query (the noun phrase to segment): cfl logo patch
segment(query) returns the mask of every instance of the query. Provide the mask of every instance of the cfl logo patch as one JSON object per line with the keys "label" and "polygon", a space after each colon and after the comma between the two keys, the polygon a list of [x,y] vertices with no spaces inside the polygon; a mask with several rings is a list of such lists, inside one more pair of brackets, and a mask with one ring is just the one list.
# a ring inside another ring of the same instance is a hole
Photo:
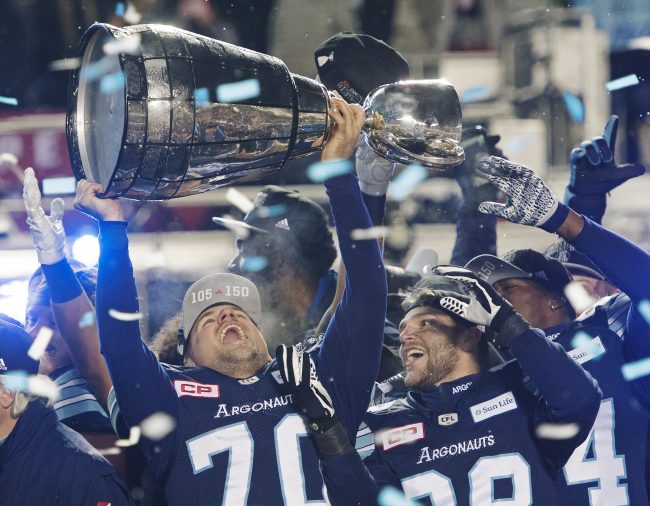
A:
{"label": "cfl logo patch", "polygon": [[380,434],[379,438],[382,444],[382,449],[386,451],[401,445],[408,444],[421,439],[425,437],[424,427],[422,422],[419,423],[411,424],[384,431]]}

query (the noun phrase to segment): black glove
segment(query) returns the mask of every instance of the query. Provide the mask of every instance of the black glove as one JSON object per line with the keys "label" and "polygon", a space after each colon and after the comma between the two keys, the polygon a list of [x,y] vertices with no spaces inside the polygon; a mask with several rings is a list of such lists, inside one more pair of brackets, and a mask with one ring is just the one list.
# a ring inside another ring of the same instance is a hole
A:
{"label": "black glove", "polygon": [[497,188],[485,179],[478,178],[475,171],[479,161],[490,156],[504,157],[502,150],[496,147],[500,139],[500,135],[488,135],[486,129],[480,125],[462,130],[461,145],[466,153],[464,162],[452,171],[461,189],[464,203],[475,209],[480,202],[497,199]]}
{"label": "black glove", "polygon": [[465,296],[454,292],[446,292],[439,302],[442,309],[454,314],[466,321],[474,324],[486,326],[495,332],[492,337],[493,342],[499,346],[508,347],[514,339],[527,330],[530,326],[496,290],[488,283],[477,276],[470,270],[460,267],[448,265],[435,267],[434,273],[456,280],[467,289],[469,295]]}
{"label": "black glove", "polygon": [[293,404],[308,419],[308,425],[313,432],[312,437],[318,454],[321,459],[326,459],[339,456],[354,450],[351,444],[345,428],[336,417],[332,401],[327,391],[318,378],[314,364],[308,354],[297,352],[294,346],[287,346],[283,344],[276,347],[276,357],[281,375],[287,389],[292,395]]}
{"label": "black glove", "polygon": [[579,147],[572,150],[570,157],[570,179],[567,191],[571,194],[582,196],[595,195],[603,195],[630,179],[645,174],[645,168],[639,164],[630,164],[616,165],[614,158],[617,132],[619,120],[618,116],[612,115],[607,121],[602,136],[595,137],[588,141],[582,142]]}
{"label": "black glove", "polygon": [[335,413],[331,397],[317,376],[315,366],[308,354],[297,352],[294,346],[287,346],[283,344],[276,347],[276,357],[280,372],[286,388],[292,395],[293,404],[307,418],[309,427],[315,432],[324,432],[336,422]]}

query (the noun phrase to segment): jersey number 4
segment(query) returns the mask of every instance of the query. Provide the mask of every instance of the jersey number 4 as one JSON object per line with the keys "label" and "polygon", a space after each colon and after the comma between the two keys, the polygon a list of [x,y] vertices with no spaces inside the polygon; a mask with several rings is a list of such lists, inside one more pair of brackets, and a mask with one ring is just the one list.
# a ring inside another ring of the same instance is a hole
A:
{"label": "jersey number 4", "polygon": [[[212,456],[226,451],[230,452],[223,502],[223,506],[239,506],[247,504],[248,493],[250,488],[254,454],[254,442],[246,422],[238,423],[218,428],[191,439],[186,442],[194,473],[197,474],[213,467]],[[307,501],[305,489],[304,476],[300,459],[300,437],[308,437],[307,428],[302,418],[296,414],[287,414],[275,427],[276,457],[282,489],[284,504],[292,506],[305,505],[316,506],[327,505],[325,501]]]}
{"label": "jersey number 4", "polygon": [[625,462],[625,456],[616,455],[614,436],[614,409],[612,399],[606,399],[602,401],[594,426],[586,439],[574,452],[563,469],[567,485],[574,485],[595,482],[594,486],[588,488],[589,498],[591,506],[601,505],[614,506],[629,504],[627,485],[619,483],[619,480],[626,477]]}

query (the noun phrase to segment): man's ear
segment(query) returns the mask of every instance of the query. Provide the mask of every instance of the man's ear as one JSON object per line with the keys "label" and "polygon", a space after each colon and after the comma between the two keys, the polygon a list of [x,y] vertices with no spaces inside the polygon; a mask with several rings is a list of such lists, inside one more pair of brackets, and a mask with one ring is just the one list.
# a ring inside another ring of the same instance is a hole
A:
{"label": "man's ear", "polygon": [[12,405],[15,399],[16,394],[13,392],[1,386],[0,387],[0,406],[4,409],[9,409]]}
{"label": "man's ear", "polygon": [[465,329],[462,337],[458,343],[462,350],[468,353],[478,350],[479,344],[482,334],[477,326],[475,326]]}

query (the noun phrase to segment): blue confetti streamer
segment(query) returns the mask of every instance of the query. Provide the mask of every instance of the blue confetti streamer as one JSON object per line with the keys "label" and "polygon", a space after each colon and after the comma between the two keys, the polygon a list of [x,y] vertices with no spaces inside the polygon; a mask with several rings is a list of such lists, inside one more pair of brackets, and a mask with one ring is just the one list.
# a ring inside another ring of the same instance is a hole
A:
{"label": "blue confetti streamer", "polygon": [[119,2],[116,4],[115,15],[119,17],[123,17],[125,13],[125,5],[123,2]]}
{"label": "blue confetti streamer", "polygon": [[79,328],[82,329],[90,326],[94,324],[95,320],[95,316],[93,312],[92,311],[88,311],[83,315],[79,321]]}
{"label": "blue confetti streamer", "polygon": [[0,103],[8,105],[17,106],[18,104],[18,100],[16,99],[17,98],[0,96]]}
{"label": "blue confetti streamer", "polygon": [[385,486],[380,492],[377,499],[380,506],[417,506],[414,502],[405,497],[405,495],[397,489],[390,486]]}
{"label": "blue confetti streamer", "polygon": [[102,77],[100,84],[100,91],[103,93],[110,93],[117,90],[123,89],[125,84],[125,78],[123,72],[116,72]]}
{"label": "blue confetti streamer", "polygon": [[91,81],[97,80],[110,70],[112,64],[109,57],[105,56],[96,62],[85,65],[81,68],[80,77],[82,80]]}
{"label": "blue confetti streamer", "polygon": [[648,324],[649,326],[650,324],[650,301],[648,300],[643,300],[637,305],[637,309],[642,316]]}
{"label": "blue confetti streamer", "polygon": [[321,183],[330,178],[346,174],[352,172],[352,163],[348,160],[340,160],[336,161],[318,162],[311,165],[307,168],[307,176],[313,183]]}
{"label": "blue confetti streamer", "polygon": [[398,175],[393,181],[389,187],[388,192],[388,197],[399,202],[406,197],[423,181],[428,178],[428,173],[424,167],[418,164],[411,164]]}
{"label": "blue confetti streamer", "polygon": [[624,364],[621,369],[623,376],[626,381],[631,381],[644,376],[650,374],[650,358],[646,358],[641,360]]}
{"label": "blue confetti streamer", "polygon": [[258,79],[252,78],[236,82],[223,84],[216,87],[216,96],[218,102],[227,103],[242,101],[257,97],[260,95],[260,85]]}
{"label": "blue confetti streamer", "polygon": [[585,118],[585,109],[584,105],[582,101],[579,97],[572,93],[566,91],[562,94],[566,110],[571,118],[575,123],[582,124]]}
{"label": "blue confetti streamer", "polygon": [[195,91],[195,100],[197,105],[203,105],[209,102],[209,92],[208,88],[197,88]]}
{"label": "blue confetti streamer", "polygon": [[268,261],[266,257],[260,256],[252,256],[245,259],[241,267],[243,271],[252,272],[258,272],[264,269],[268,265]]}
{"label": "blue confetti streamer", "polygon": [[491,91],[490,86],[486,85],[480,85],[465,89],[461,94],[459,99],[461,103],[467,103],[476,102],[488,99]]}
{"label": "blue confetti streamer", "polygon": [[11,371],[4,375],[3,376],[2,385],[8,390],[16,392],[24,392],[28,390],[28,380],[29,376],[25,372],[19,371]]}
{"label": "blue confetti streamer", "polygon": [[578,331],[572,339],[571,343],[574,348],[579,348],[588,354],[593,359],[599,359],[605,352],[602,343],[598,342],[595,338],[583,331]]}
{"label": "blue confetti streamer", "polygon": [[632,86],[638,85],[640,81],[639,80],[636,74],[632,74],[607,82],[605,85],[606,91],[610,92]]}
{"label": "blue confetti streamer", "polygon": [[257,214],[261,218],[265,218],[279,216],[285,213],[287,209],[285,205],[281,204],[277,204],[270,206],[265,206],[258,208]]}

